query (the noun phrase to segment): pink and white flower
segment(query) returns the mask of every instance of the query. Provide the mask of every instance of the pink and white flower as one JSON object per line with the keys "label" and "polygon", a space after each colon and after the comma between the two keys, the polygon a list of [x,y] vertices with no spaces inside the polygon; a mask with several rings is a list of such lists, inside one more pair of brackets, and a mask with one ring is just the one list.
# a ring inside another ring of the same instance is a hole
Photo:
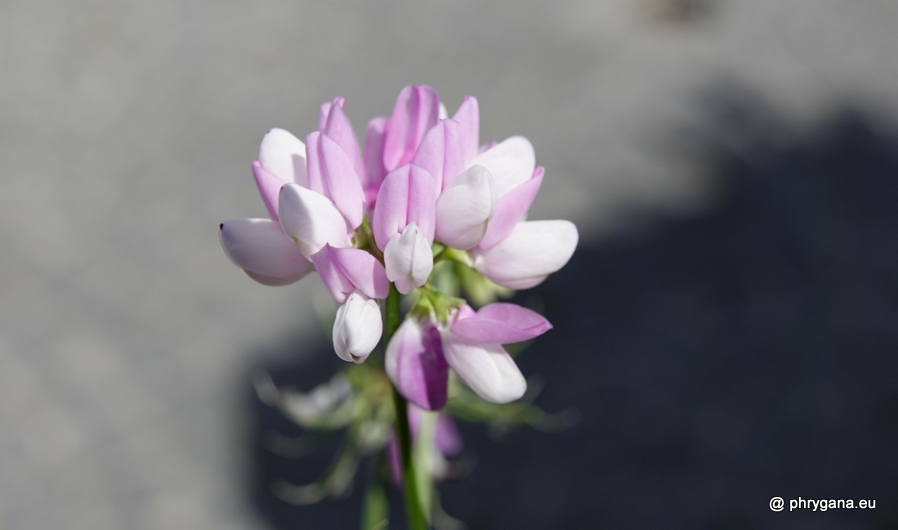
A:
{"label": "pink and white flower", "polygon": [[426,170],[413,164],[408,164],[389,173],[384,180],[378,193],[372,217],[372,229],[377,246],[384,252],[384,262],[388,279],[395,284],[400,293],[407,294],[427,281],[433,267],[433,256],[431,250],[434,236],[436,192],[431,174]]}
{"label": "pink and white flower", "polygon": [[279,222],[278,207],[278,192],[285,183],[306,182],[305,145],[290,133],[281,129],[272,129],[265,136],[260,147],[259,160],[253,163],[252,167],[255,180],[264,204],[270,215],[270,219],[229,219],[220,225],[220,241],[226,254],[234,264],[243,269],[254,280],[267,285],[285,285],[297,281],[313,270],[312,264],[283,230]]}
{"label": "pink and white flower", "polygon": [[388,344],[385,364],[388,374],[399,392],[412,403],[426,410],[440,410],[446,402],[449,367],[473,390],[484,399],[497,403],[506,403],[520,398],[526,390],[526,381],[511,357],[500,345],[533,339],[551,329],[551,324],[539,314],[514,304],[494,303],[483,307],[476,313],[465,304],[456,311],[448,325],[442,328],[429,319],[419,320],[408,317]]}

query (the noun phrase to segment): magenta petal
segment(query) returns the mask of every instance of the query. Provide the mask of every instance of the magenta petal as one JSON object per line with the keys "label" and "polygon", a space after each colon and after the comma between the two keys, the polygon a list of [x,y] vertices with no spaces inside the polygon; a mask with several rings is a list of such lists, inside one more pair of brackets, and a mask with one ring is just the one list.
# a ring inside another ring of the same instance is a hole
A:
{"label": "magenta petal", "polygon": [[452,417],[446,414],[442,414],[438,416],[434,440],[437,447],[445,456],[456,456],[460,454],[464,446],[462,437],[455,422]]}
{"label": "magenta petal", "polygon": [[322,133],[334,140],[343,150],[348,156],[357,175],[361,176],[365,172],[358,140],[352,127],[351,123],[343,110],[343,98],[337,98],[331,108],[325,126],[321,129]]}
{"label": "magenta petal", "polygon": [[453,119],[459,123],[460,127],[461,138],[460,145],[463,158],[463,169],[469,166],[478,153],[479,145],[479,108],[477,99],[471,96],[465,96],[463,102],[453,117]]}
{"label": "magenta petal", "polygon": [[444,408],[448,395],[448,366],[443,355],[439,331],[429,322],[420,323],[412,319],[407,319],[396,332],[387,347],[385,361],[385,366],[387,373],[399,392],[410,402],[426,410],[438,410]]}
{"label": "magenta petal", "polygon": [[486,250],[496,245],[506,238],[518,222],[522,221],[539,190],[543,179],[544,168],[540,166],[535,169],[531,178],[513,189],[499,199],[495,212],[488,225],[483,238],[477,246],[478,250]]}
{"label": "magenta petal", "polygon": [[371,120],[368,125],[366,134],[364,158],[365,164],[365,172],[363,180],[363,186],[368,207],[373,207],[378,190],[387,172],[384,166],[383,158],[384,148],[384,135],[387,122],[387,118],[379,117]]}
{"label": "magenta petal", "polygon": [[543,316],[533,311],[514,304],[506,303],[494,303],[481,308],[474,317],[458,320],[450,328],[451,332],[457,336],[474,344],[504,344],[524,341],[532,339],[548,331],[552,326]]}
{"label": "magenta petal", "polygon": [[391,171],[410,162],[420,142],[429,129],[436,125],[439,115],[439,98],[437,92],[428,86],[407,86],[400,92],[386,130],[384,157],[384,164],[387,171]]}
{"label": "magenta petal", "polygon": [[461,141],[461,125],[453,119],[444,119],[428,131],[418,147],[412,163],[428,170],[433,175],[441,190],[445,188],[451,181],[465,169]]}
{"label": "magenta petal", "polygon": [[286,182],[280,178],[263,168],[261,162],[255,161],[252,165],[252,170],[256,184],[264,204],[272,220],[278,221],[278,200],[280,189]]}
{"label": "magenta petal", "polygon": [[434,179],[428,171],[415,165],[406,165],[389,173],[385,178],[378,193],[372,217],[372,228],[378,248],[384,250],[392,237],[401,233],[409,223],[416,223],[423,236],[432,244],[435,230],[435,208],[437,192]]}
{"label": "magenta petal", "polygon": [[353,290],[357,289],[370,298],[385,299],[389,291],[389,285],[384,268],[376,258],[365,250],[352,248],[335,248],[326,244],[321,250],[312,256],[312,261],[324,284],[338,303],[344,303]]}

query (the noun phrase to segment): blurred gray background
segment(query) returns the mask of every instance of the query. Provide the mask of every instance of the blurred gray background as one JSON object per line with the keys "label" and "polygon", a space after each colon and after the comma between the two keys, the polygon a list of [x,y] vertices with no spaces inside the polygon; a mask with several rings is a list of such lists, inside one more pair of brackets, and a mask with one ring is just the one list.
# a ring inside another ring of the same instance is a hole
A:
{"label": "blurred gray background", "polygon": [[274,1],[1,1],[0,6],[0,307],[0,529],[233,529],[268,528],[251,510],[245,492],[247,412],[244,406],[249,351],[273,351],[286,335],[309,333],[317,326],[311,302],[322,289],[314,276],[286,288],[266,288],[251,281],[225,258],[218,241],[217,224],[226,218],[265,216],[249,171],[263,134],[271,127],[285,127],[301,138],[316,127],[319,104],[339,95],[347,98],[345,109],[359,133],[371,117],[389,114],[400,88],[411,83],[435,86],[452,113],[466,93],[480,99],[482,141],[522,134],[530,138],[548,177],[529,217],[574,219],[584,241],[599,241],[642,211],[689,214],[714,206],[717,195],[709,158],[678,139],[678,130],[704,128],[703,93],[733,83],[753,91],[797,129],[813,127],[846,101],[870,114],[874,126],[890,127],[898,115],[898,5],[894,1],[644,0],[342,2]]}

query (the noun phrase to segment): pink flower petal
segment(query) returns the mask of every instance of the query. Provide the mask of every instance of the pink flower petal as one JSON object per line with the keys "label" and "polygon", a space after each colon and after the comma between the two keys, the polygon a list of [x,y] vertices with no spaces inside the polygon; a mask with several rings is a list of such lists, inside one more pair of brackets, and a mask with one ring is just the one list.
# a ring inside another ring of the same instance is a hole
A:
{"label": "pink flower petal", "polygon": [[496,211],[489,223],[482,239],[477,246],[478,250],[486,250],[493,247],[506,238],[518,223],[524,219],[529,208],[536,196],[543,180],[544,168],[540,166],[534,170],[532,178],[519,185],[498,200]]}
{"label": "pink flower petal", "polygon": [[347,220],[353,229],[359,226],[363,220],[365,208],[364,194],[359,176],[346,152],[334,141],[327,135],[321,137],[320,146],[322,158],[326,169],[325,180],[329,196]]}
{"label": "pink flower petal", "polygon": [[474,268],[499,285],[513,289],[527,289],[539,284],[550,274],[558,270],[566,264],[575,250],[578,240],[577,228],[571,222],[564,220],[552,220],[550,221],[535,221],[518,223],[506,238],[498,244],[485,251],[472,252]]}
{"label": "pink flower petal", "polygon": [[361,177],[364,173],[364,166],[358,140],[353,129],[350,121],[343,110],[344,102],[344,98],[336,98],[330,108],[329,114],[326,121],[325,126],[321,128],[321,132],[335,141],[347,155],[357,175]]}
{"label": "pink flower petal", "polygon": [[500,198],[519,185],[532,177],[535,167],[535,154],[532,146],[526,138],[519,136],[514,136],[483,152],[474,159],[471,163],[482,165],[488,169],[493,177]]}
{"label": "pink flower petal", "polygon": [[338,303],[344,303],[351,293],[358,290],[369,298],[385,299],[389,291],[389,284],[384,267],[375,257],[365,250],[353,248],[335,248],[326,244],[321,250],[312,256],[312,261],[323,282]]}
{"label": "pink flower petal", "polygon": [[401,325],[388,344],[385,357],[385,370],[401,395],[418,407],[428,410],[438,410],[444,407],[447,399],[448,383],[448,367],[442,351],[440,335],[436,328],[428,322],[420,323],[410,318]]}
{"label": "pink flower petal", "polygon": [[306,170],[306,149],[304,143],[287,131],[279,128],[272,128],[264,137],[260,146],[259,161],[265,169],[285,182],[293,182],[304,186],[308,185]]}
{"label": "pink flower petal", "polygon": [[366,136],[364,157],[365,165],[365,174],[363,180],[363,186],[368,207],[372,209],[380,186],[387,172],[383,163],[385,129],[388,121],[386,117],[379,117],[371,120],[368,125]]}
{"label": "pink flower petal", "polygon": [[364,214],[364,195],[359,178],[348,155],[333,139],[319,132],[313,132],[307,136],[308,156],[308,176],[310,189],[327,197],[334,203],[353,229],[361,224]]}
{"label": "pink flower petal", "polygon": [[255,280],[268,285],[282,285],[295,282],[313,270],[313,264],[305,259],[296,246],[283,231],[277,222],[266,219],[248,219],[239,218],[226,220],[220,227],[220,240],[225,253],[234,264],[243,269]]}
{"label": "pink flower petal", "polygon": [[327,196],[327,195],[320,151],[320,145],[321,131],[315,131],[306,136],[307,166],[307,177],[308,183],[307,187],[314,192]]}
{"label": "pink flower petal", "polygon": [[506,303],[494,303],[483,307],[471,318],[459,319],[450,327],[450,331],[454,334],[473,344],[503,344],[519,342],[532,339],[548,331],[552,326],[543,316],[533,311],[514,304]]}
{"label": "pink flower petal", "polygon": [[264,169],[260,161],[255,161],[252,165],[252,170],[257,187],[264,204],[269,213],[271,219],[277,221],[278,219],[278,199],[281,187],[286,183],[283,179]]}
{"label": "pink flower petal", "polygon": [[318,130],[323,131],[326,127],[332,106],[337,104],[342,109],[345,104],[345,98],[341,97],[337,97],[331,102],[326,102],[321,105],[319,113],[318,124]]}
{"label": "pink flower petal", "polygon": [[439,98],[437,92],[428,86],[407,86],[400,92],[386,130],[384,157],[384,164],[387,171],[391,171],[410,162],[417,148],[425,134],[437,123],[439,115]]}
{"label": "pink flower petal", "polygon": [[406,165],[388,174],[381,185],[372,215],[372,229],[378,248],[384,251],[392,236],[403,232],[409,223],[415,223],[426,240],[432,244],[435,230],[435,216],[436,190],[433,177],[424,169],[414,165]]}
{"label": "pink flower petal", "polygon": [[461,126],[453,119],[444,119],[428,131],[419,145],[414,157],[412,163],[429,171],[434,177],[440,189],[444,189],[451,181],[465,169],[461,140]]}
{"label": "pink flower petal", "polygon": [[479,142],[479,108],[477,99],[471,96],[465,96],[463,102],[452,118],[460,124],[460,135],[461,139],[460,144],[464,168],[470,167],[471,163],[478,154]]}

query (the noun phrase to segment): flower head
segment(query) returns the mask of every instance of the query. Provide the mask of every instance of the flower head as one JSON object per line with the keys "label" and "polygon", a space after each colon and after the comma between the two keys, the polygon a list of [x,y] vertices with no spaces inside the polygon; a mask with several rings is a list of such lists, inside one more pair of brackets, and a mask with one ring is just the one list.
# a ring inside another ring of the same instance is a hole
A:
{"label": "flower head", "polygon": [[[305,143],[284,129],[271,129],[264,137],[252,172],[270,219],[230,219],[221,225],[221,240],[227,256],[256,280],[271,285],[292,283],[315,269],[340,308],[334,330],[335,349],[344,360],[364,360],[379,339],[383,326],[374,326],[376,301],[387,297],[391,282],[402,295],[416,291],[435,294],[420,297],[419,305],[440,295],[430,283],[436,259],[453,259],[485,284],[515,289],[533,287],[568,262],[578,241],[577,229],[568,221],[524,221],[544,178],[544,168],[536,166],[533,145],[518,135],[483,147],[479,146],[479,102],[468,95],[450,118],[434,89],[427,86],[407,86],[400,92],[390,116],[369,120],[363,150],[345,111],[345,99],[338,97],[321,105],[317,129],[305,136]],[[539,314],[510,304],[489,304],[476,313],[462,301],[447,305],[435,316],[422,307],[404,323],[387,348],[387,372],[404,396],[425,409],[440,409],[445,403],[449,367],[484,398],[502,403],[520,397],[527,384],[501,344],[529,339],[552,327]]]}

